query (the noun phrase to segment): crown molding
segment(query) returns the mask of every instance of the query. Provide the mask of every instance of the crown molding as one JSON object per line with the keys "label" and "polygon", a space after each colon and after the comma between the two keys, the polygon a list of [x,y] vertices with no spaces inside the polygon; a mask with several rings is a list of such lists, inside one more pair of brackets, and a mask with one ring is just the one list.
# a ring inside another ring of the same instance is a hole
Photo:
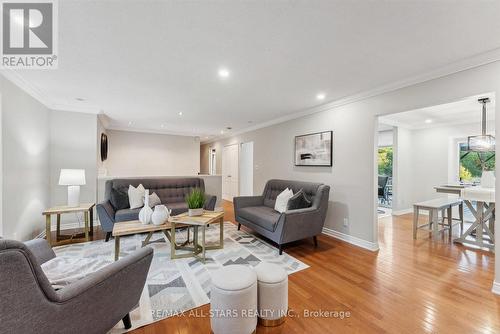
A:
{"label": "crown molding", "polygon": [[418,75],[409,77],[405,79],[386,84],[370,90],[368,90],[336,100],[282,117],[261,123],[227,134],[218,136],[202,142],[204,144],[210,143],[237,135],[291,120],[324,111],[326,111],[369,98],[381,95],[404,88],[457,73],[492,63],[500,60],[500,47],[447,65],[446,65]]}
{"label": "crown molding", "polygon": [[114,124],[108,124],[110,125],[104,128],[107,130],[111,130],[127,132],[144,133],[154,134],[167,135],[181,136],[194,138],[199,140],[200,137],[201,136],[186,132],[180,132],[165,130],[164,131],[144,128],[134,128],[112,125]]}
{"label": "crown molding", "polygon": [[19,73],[14,70],[10,69],[2,69],[0,72],[4,77],[32,97],[48,108],[52,110],[52,102],[43,91],[38,88],[30,83],[22,77]]}

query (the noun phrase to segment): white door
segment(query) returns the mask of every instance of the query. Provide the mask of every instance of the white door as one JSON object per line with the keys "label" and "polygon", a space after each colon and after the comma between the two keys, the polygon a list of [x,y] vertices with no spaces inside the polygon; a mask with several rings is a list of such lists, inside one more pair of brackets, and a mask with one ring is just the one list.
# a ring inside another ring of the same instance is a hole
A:
{"label": "white door", "polygon": [[239,185],[238,176],[238,163],[239,147],[238,143],[233,145],[226,146],[223,148],[222,165],[222,175],[223,179],[222,192],[222,198],[226,200],[232,201],[234,196],[238,196]]}
{"label": "white door", "polygon": [[240,172],[239,179],[239,194],[242,196],[253,196],[253,142],[248,142],[246,143],[242,143],[241,146],[239,162],[239,168]]}

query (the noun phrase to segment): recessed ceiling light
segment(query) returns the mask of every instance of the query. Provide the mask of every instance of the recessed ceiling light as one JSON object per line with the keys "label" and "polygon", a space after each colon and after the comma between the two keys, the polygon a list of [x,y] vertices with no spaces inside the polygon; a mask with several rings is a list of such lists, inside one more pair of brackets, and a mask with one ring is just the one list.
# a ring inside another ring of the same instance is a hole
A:
{"label": "recessed ceiling light", "polygon": [[219,132],[222,134],[224,134],[224,131],[222,130]]}
{"label": "recessed ceiling light", "polygon": [[183,112],[181,111],[177,114],[180,116],[184,115],[183,114]]}
{"label": "recessed ceiling light", "polygon": [[316,99],[319,100],[324,100],[326,96],[326,94],[324,93],[319,93],[316,95]]}
{"label": "recessed ceiling light", "polygon": [[425,123],[429,124],[433,122],[433,120],[431,119],[427,119],[426,118]]}
{"label": "recessed ceiling light", "polygon": [[220,68],[218,71],[218,75],[221,79],[225,79],[229,78],[230,74],[230,71],[226,68]]}
{"label": "recessed ceiling light", "polygon": [[132,122],[130,120],[128,123],[128,126],[131,126],[132,124]]}
{"label": "recessed ceiling light", "polygon": [[166,126],[163,124],[161,124],[161,128],[164,128]]}

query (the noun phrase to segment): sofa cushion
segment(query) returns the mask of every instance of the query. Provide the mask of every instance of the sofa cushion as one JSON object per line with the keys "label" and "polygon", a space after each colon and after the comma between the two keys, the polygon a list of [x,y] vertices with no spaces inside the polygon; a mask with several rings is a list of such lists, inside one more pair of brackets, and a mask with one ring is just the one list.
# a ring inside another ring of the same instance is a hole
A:
{"label": "sofa cushion", "polygon": [[125,192],[119,189],[111,189],[110,200],[109,198],[110,202],[111,203],[115,210],[119,210],[129,208],[129,201],[127,192]]}
{"label": "sofa cushion", "polygon": [[267,230],[273,232],[277,224],[281,214],[272,208],[265,206],[254,206],[252,207],[248,207],[242,208],[238,210],[238,215],[243,218]]}
{"label": "sofa cushion", "polygon": [[171,215],[177,215],[188,211],[188,208],[187,203],[183,202],[178,202],[174,203],[167,203],[163,204],[170,210],[171,209],[172,210]]}
{"label": "sofa cushion", "polygon": [[293,210],[311,207],[312,203],[307,197],[303,191],[302,188],[301,190],[291,197],[288,201],[287,206],[287,210]]}
{"label": "sofa cushion", "polygon": [[140,207],[144,206],[145,189],[143,185],[141,183],[139,186],[135,187],[131,185],[129,185],[128,192],[129,203],[129,207],[132,209],[140,208]]}
{"label": "sofa cushion", "polygon": [[129,208],[127,209],[123,209],[116,211],[115,216],[115,221],[118,222],[129,221],[134,220],[138,220],[139,212],[142,208],[131,209]]}

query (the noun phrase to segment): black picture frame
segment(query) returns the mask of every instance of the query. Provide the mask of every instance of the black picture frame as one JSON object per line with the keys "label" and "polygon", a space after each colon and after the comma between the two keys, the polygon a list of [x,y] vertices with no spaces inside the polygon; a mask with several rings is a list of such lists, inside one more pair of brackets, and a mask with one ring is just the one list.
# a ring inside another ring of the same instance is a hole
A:
{"label": "black picture frame", "polygon": [[[295,135],[294,144],[294,165],[298,167],[333,167],[333,131],[323,131],[296,136]],[[308,153],[299,153],[297,145],[299,140],[307,140],[307,137],[313,138],[314,137],[321,136],[324,135],[329,135],[329,145],[326,147],[328,156],[323,163],[318,163],[308,164],[300,163],[300,159],[298,159],[299,154],[303,155]]]}
{"label": "black picture frame", "polygon": [[103,161],[103,162],[107,159],[108,153],[108,138],[106,134],[102,132],[101,136],[100,145],[100,149],[101,161]]}

